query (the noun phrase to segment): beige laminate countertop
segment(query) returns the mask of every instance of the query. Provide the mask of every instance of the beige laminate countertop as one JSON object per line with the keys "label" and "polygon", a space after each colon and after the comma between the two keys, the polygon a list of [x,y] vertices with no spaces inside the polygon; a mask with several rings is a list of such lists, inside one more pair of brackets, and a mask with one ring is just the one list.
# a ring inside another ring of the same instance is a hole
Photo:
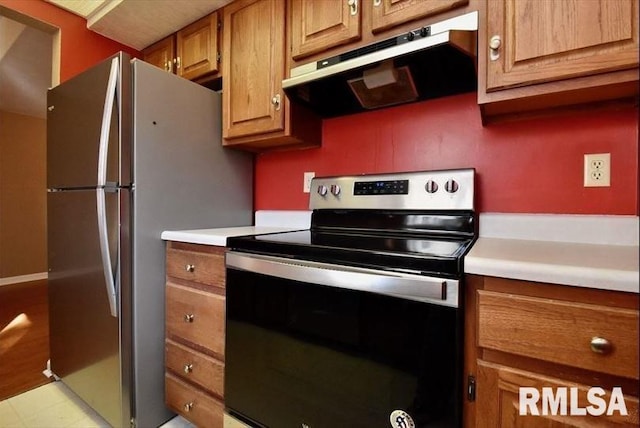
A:
{"label": "beige laminate countertop", "polygon": [[[480,236],[464,260],[465,273],[574,286],[639,293],[640,274],[639,263],[640,255],[638,243],[639,223],[637,216],[544,215],[487,213],[479,215]],[[234,236],[253,235],[307,229],[310,221],[310,212],[300,211],[257,211],[256,216],[256,226],[221,228],[162,232],[162,239],[208,245],[225,246],[228,238]]]}
{"label": "beige laminate countertop", "polygon": [[639,220],[636,216],[510,214],[489,213],[479,215],[479,238],[465,258],[465,273],[600,289],[639,293]]}
{"label": "beige laminate countertop", "polygon": [[242,227],[216,228],[207,229],[166,231],[161,234],[161,239],[165,240],[207,245],[220,246],[226,246],[227,238],[236,236],[257,235],[272,233],[292,231],[297,229],[278,227],[252,226],[246,226]]}
{"label": "beige laminate countertop", "polygon": [[480,237],[465,258],[465,273],[583,287],[639,293],[639,246],[608,245],[493,238]]}

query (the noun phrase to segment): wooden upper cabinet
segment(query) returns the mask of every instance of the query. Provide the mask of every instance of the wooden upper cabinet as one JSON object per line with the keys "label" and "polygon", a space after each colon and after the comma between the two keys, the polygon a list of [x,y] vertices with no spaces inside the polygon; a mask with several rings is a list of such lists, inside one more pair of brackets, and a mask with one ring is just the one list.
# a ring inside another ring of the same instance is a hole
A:
{"label": "wooden upper cabinet", "polygon": [[223,35],[224,44],[223,73],[225,77],[223,81],[223,137],[230,138],[280,130],[284,129],[283,110],[284,95],[281,86],[284,75],[284,27],[285,5],[283,0],[241,0],[231,3],[224,11]]}
{"label": "wooden upper cabinet", "polygon": [[282,81],[285,76],[285,19],[286,9],[285,0],[236,0],[223,9],[223,57],[222,61],[223,83],[223,145],[245,150],[260,151],[291,146],[298,148],[319,145],[321,140],[321,120],[302,106],[290,104],[282,89]]}
{"label": "wooden upper cabinet", "polygon": [[218,71],[219,46],[218,41],[218,13],[214,12],[209,15],[189,25],[176,33],[177,56],[176,61],[176,73],[182,77],[189,79],[195,79],[205,75],[214,73]]}
{"label": "wooden upper cabinet", "polygon": [[584,76],[638,67],[638,0],[499,0],[487,1],[487,81],[486,92],[507,88]]}
{"label": "wooden upper cabinet", "polygon": [[173,35],[161,40],[148,47],[143,50],[143,60],[164,70],[171,73],[173,72],[174,68],[173,62],[175,57],[175,43]]}
{"label": "wooden upper cabinet", "polygon": [[329,2],[313,0],[292,0],[290,4],[291,10],[291,42],[292,58],[296,60],[325,50],[330,48],[361,39],[361,17],[359,1],[353,1],[350,5],[347,0]]}
{"label": "wooden upper cabinet", "polygon": [[372,32],[376,33],[413,20],[424,18],[461,6],[468,4],[469,0],[371,0],[372,4],[371,23]]}

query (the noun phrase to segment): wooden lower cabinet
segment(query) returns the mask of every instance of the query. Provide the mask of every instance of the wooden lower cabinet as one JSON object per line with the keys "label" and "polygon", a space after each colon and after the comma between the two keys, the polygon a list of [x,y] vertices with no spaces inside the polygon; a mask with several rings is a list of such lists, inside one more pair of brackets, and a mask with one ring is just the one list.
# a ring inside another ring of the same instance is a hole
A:
{"label": "wooden lower cabinet", "polygon": [[166,290],[166,303],[165,380],[166,402],[167,406],[197,426],[202,427],[222,428],[224,408],[224,356],[225,334],[225,280],[224,247],[168,242],[166,266],[167,275]]}
{"label": "wooden lower cabinet", "polygon": [[[605,415],[611,399],[611,390],[603,390],[604,394],[597,395],[602,401],[589,402],[588,397],[590,386],[517,369],[480,360],[478,364],[478,404],[477,427],[508,427],[512,428],[525,427],[637,427],[638,397],[624,396],[625,408],[629,416],[624,416],[616,410],[611,416]],[[523,399],[520,403],[520,391],[521,387],[530,388],[522,391]],[[587,409],[597,414],[588,414]],[[598,415],[601,411],[605,414]],[[570,414],[579,413],[584,415]]]}
{"label": "wooden lower cabinet", "polygon": [[470,275],[467,282],[465,321],[465,377],[475,385],[475,398],[471,393],[464,405],[465,427],[624,427],[638,426],[638,397],[639,393],[638,342],[639,303],[637,294]]}

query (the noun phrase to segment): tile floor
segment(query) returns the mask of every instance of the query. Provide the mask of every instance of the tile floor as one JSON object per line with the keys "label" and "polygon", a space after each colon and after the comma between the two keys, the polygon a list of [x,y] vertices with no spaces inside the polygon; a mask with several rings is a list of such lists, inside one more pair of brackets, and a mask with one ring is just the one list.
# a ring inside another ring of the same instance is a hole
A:
{"label": "tile floor", "polygon": [[[5,428],[110,428],[110,425],[80,399],[61,382],[53,382],[0,402],[0,427]],[[196,428],[191,424],[181,417],[176,417],[162,426],[161,428]]]}

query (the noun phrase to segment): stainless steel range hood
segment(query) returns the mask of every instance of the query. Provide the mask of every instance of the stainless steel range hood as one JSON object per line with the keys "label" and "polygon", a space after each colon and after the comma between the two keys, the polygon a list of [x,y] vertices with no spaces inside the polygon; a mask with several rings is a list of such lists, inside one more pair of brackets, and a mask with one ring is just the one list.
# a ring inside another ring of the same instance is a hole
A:
{"label": "stainless steel range hood", "polygon": [[332,117],[410,102],[473,91],[477,90],[477,44],[478,12],[474,11],[427,27],[421,27],[394,37],[338,55],[291,69],[289,78],[282,82],[284,91],[291,100],[306,105],[323,117]]}

